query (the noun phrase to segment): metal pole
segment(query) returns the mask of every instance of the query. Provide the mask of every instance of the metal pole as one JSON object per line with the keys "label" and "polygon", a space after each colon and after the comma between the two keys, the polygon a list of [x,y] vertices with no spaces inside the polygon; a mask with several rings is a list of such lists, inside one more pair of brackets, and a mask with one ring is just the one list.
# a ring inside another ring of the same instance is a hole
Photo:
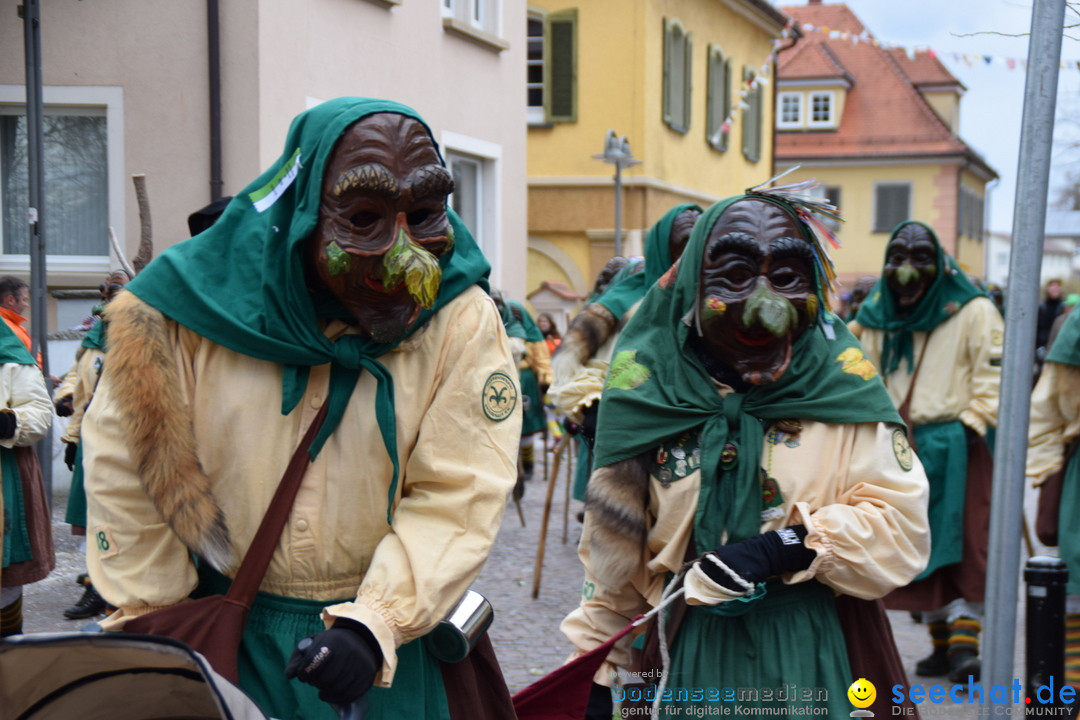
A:
{"label": "metal pole", "polygon": [[[44,219],[45,219],[42,78],[40,19],[40,0],[24,0],[23,9],[26,76],[29,209],[29,233],[32,354],[40,353],[42,370],[50,397],[52,392],[49,376],[47,345],[47,305],[46,296],[47,284]],[[37,445],[37,453],[42,472],[47,497],[51,506],[52,494],[52,429]]]}
{"label": "metal pole", "polygon": [[622,224],[622,194],[621,171],[622,167],[621,162],[617,160],[615,164],[615,228],[614,255],[617,257],[622,256],[621,228]]}
{"label": "metal pole", "polygon": [[1022,122],[1009,277],[1009,298],[1006,309],[1002,380],[995,451],[986,590],[986,605],[984,683],[1009,685],[1014,676],[1013,669],[1027,441],[1037,305],[1058,75],[1066,0],[1034,0]]}

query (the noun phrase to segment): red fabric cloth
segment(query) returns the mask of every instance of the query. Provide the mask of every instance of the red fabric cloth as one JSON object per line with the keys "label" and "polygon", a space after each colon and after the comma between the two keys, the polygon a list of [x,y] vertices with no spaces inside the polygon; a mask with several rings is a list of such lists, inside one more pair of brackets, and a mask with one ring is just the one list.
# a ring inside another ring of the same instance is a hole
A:
{"label": "red fabric cloth", "polygon": [[632,622],[604,643],[588,653],[573,660],[545,676],[514,695],[512,699],[518,720],[582,720],[585,716],[594,676],[616,642],[635,628]]}

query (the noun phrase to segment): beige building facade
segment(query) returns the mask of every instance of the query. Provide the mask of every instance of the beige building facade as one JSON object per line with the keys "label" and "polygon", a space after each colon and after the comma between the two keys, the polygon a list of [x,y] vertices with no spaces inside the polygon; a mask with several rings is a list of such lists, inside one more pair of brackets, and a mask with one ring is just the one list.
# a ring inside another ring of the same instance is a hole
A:
{"label": "beige building facade", "polygon": [[[231,0],[219,3],[164,0],[51,0],[42,4],[42,60],[45,113],[47,272],[51,294],[49,330],[61,328],[78,313],[55,301],[62,290],[95,289],[118,261],[107,240],[108,227],[113,227],[128,258],[136,255],[141,222],[130,176],[146,175],[156,253],[188,236],[186,217],[212,200],[211,115],[211,8],[217,6],[220,89],[220,193],[237,193],[278,157],[292,117],[322,101],[345,95],[387,98],[414,107],[429,124],[458,183],[453,201],[493,264],[492,282],[524,300],[526,217],[526,109],[520,101],[525,62],[525,6],[510,0]],[[0,272],[29,278],[25,188],[25,81],[23,25],[10,6],[0,28],[0,216]]]}

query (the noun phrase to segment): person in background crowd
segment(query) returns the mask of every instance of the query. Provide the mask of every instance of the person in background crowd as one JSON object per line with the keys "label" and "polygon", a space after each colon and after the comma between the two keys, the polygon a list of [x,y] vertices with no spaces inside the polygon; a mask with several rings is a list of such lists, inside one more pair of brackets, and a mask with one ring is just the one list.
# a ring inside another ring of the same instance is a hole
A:
{"label": "person in background crowd", "polygon": [[1051,340],[1044,367],[1032,394],[1025,476],[1033,478],[1035,487],[1040,488],[1050,475],[1063,471],[1057,528],[1059,555],[1066,564],[1069,574],[1066,590],[1065,641],[1065,682],[1080,692],[1080,528],[1075,521],[1080,508],[1080,455],[1076,451],[1080,436],[1080,313],[1068,312],[1057,339]]}
{"label": "person in background crowd", "polygon": [[[633,314],[646,292],[681,255],[702,208],[692,203],[683,203],[670,208],[647,232],[645,240],[645,258],[643,262],[630,263],[620,270],[601,295],[591,302],[571,322],[565,337],[552,361],[553,379],[550,397],[557,411],[581,429],[586,448],[593,438],[598,403],[608,372],[612,349],[621,329]],[[591,466],[590,460],[579,452],[578,461],[579,471],[574,483],[573,496],[583,501]]]}
{"label": "person in background crowd", "polygon": [[875,276],[863,276],[857,281],[855,286],[851,292],[848,310],[845,320],[849,321],[854,319],[860,307],[865,300],[868,294],[879,279]]}
{"label": "person in background crowd", "polygon": [[554,354],[561,342],[561,335],[550,313],[545,312],[538,315],[536,319],[536,323],[543,335],[549,352],[549,356]]}
{"label": "person in background crowd", "polygon": [[1060,279],[1051,279],[1046,284],[1044,291],[1044,298],[1040,304],[1037,311],[1036,338],[1035,345],[1040,362],[1045,356],[1049,342],[1049,335],[1054,321],[1061,312],[1063,307],[1062,286]]}
{"label": "person in background crowd", "polygon": [[916,674],[930,677],[947,675],[954,684],[980,676],[979,641],[985,589],[992,468],[992,439],[997,417],[1004,330],[1003,319],[992,301],[970,281],[944,249],[930,226],[909,220],[896,227],[886,247],[883,275],[861,307],[852,326],[870,360],[882,375],[889,393],[908,426],[930,482],[931,555],[928,567],[913,583],[885,597],[886,607],[920,613],[931,634],[932,654],[916,663]]}
{"label": "person in background crowd", "polygon": [[522,433],[520,455],[523,478],[526,482],[533,477],[535,464],[535,436],[546,428],[546,418],[543,399],[552,381],[551,360],[543,334],[527,309],[519,301],[509,300],[507,305],[515,320],[520,323],[525,333],[525,354],[518,364],[521,387],[522,415]]}
{"label": "person in background crowd", "polygon": [[[610,719],[616,666],[679,688],[827,688],[827,699],[813,705],[836,715],[849,713],[846,690],[864,671],[849,659],[836,594],[872,600],[909,581],[925,564],[929,549],[926,519],[927,481],[887,392],[843,323],[826,308],[829,286],[824,249],[794,205],[778,196],[752,192],[710,206],[697,222],[681,259],[650,289],[618,338],[600,408],[580,555],[587,571],[580,606],[563,621],[562,629],[581,654],[594,649],[678,587],[663,630],[651,620],[642,653],[631,655],[629,635],[617,644],[595,679],[588,720]],[[800,697],[760,698],[742,704],[788,717],[805,713],[808,704]],[[881,608],[879,630],[861,626],[878,655],[900,664]],[[693,696],[662,704],[659,714],[721,708],[724,700]],[[664,631],[669,652],[655,652]]]}
{"label": "person in background crowd", "polygon": [[[107,348],[107,320],[104,316],[104,309],[123,289],[129,279],[125,271],[119,270],[110,274],[102,286],[103,300],[95,309],[98,320],[85,335],[76,353],[73,369],[74,379],[69,397],[73,408],[61,440],[66,444],[64,461],[72,475],[65,520],[71,527],[72,534],[83,538],[80,553],[86,552],[86,497],[82,463],[83,449],[80,440],[82,419],[91,400],[101,373]],[[75,604],[63,611],[64,617],[71,620],[85,619],[105,613],[109,606],[92,585],[88,573],[80,573],[75,581],[84,591]]]}
{"label": "person in background crowd", "polygon": [[460,664],[439,664],[421,640],[466,592],[490,551],[514,481],[521,417],[514,365],[498,313],[486,290],[490,267],[468,230],[446,202],[455,185],[428,126],[412,108],[385,100],[341,98],[322,103],[294,118],[280,159],[231,201],[215,225],[156,257],[110,306],[108,362],[82,425],[90,542],[86,559],[95,588],[119,610],[101,622],[105,631],[118,630],[152,609],[184,604],[190,594],[222,592],[242,560],[301,437],[325,414],[306,458],[302,482],[246,626],[239,659],[239,684],[273,718],[333,718],[335,711],[318,700],[346,706],[362,695],[368,699],[366,718],[435,717],[505,718],[513,715],[508,692],[486,636]]}
{"label": "person in background crowd", "polygon": [[0,328],[0,492],[0,516],[4,519],[0,553],[2,564],[0,571],[0,638],[21,633],[23,620],[22,604],[23,586],[44,579],[56,567],[49,507],[34,444],[45,437],[52,422],[53,407],[41,372],[24,342],[4,323]]}

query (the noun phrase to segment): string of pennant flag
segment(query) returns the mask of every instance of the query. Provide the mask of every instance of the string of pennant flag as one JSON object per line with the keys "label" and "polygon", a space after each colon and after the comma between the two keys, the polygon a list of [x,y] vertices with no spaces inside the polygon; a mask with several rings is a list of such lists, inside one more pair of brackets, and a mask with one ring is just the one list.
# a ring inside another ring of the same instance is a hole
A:
{"label": "string of pennant flag", "polygon": [[[853,44],[866,43],[886,49],[901,49],[914,61],[917,52],[926,52],[932,57],[947,57],[958,63],[963,61],[969,68],[977,65],[994,66],[1002,66],[1010,70],[1019,69],[1026,69],[1026,59],[1006,57],[996,55],[948,52],[940,53],[929,47],[911,47],[882,42],[871,36],[865,30],[858,34],[832,29],[826,26],[816,26],[808,23],[799,25],[802,32],[815,32],[828,35],[830,39],[848,41]],[[1061,59],[1060,70],[1080,70],[1080,60]],[[790,36],[790,29],[793,24],[790,20],[782,33],[785,38]]]}
{"label": "string of pennant flag", "polygon": [[[832,39],[848,41],[854,44],[864,42],[885,49],[902,49],[913,61],[918,52],[926,52],[932,57],[947,57],[956,62],[962,62],[971,68],[977,65],[994,66],[1003,66],[1010,70],[1019,69],[1026,69],[1026,59],[1011,58],[985,54],[951,53],[939,53],[928,47],[911,47],[882,42],[871,36],[865,30],[859,34],[831,29],[825,26],[816,26],[808,23],[799,25],[802,32],[816,32],[828,35]],[[751,77],[742,81],[738,91],[739,101],[731,108],[730,112],[718,129],[713,141],[718,141],[721,134],[728,133],[736,122],[740,111],[749,110],[751,106],[747,101],[748,96],[760,88],[768,84],[772,68],[774,55],[770,55]],[[790,19],[780,38],[773,41],[774,50],[778,49],[785,39],[790,38],[794,21]],[[1059,67],[1063,70],[1080,70],[1080,60],[1062,60]]]}

